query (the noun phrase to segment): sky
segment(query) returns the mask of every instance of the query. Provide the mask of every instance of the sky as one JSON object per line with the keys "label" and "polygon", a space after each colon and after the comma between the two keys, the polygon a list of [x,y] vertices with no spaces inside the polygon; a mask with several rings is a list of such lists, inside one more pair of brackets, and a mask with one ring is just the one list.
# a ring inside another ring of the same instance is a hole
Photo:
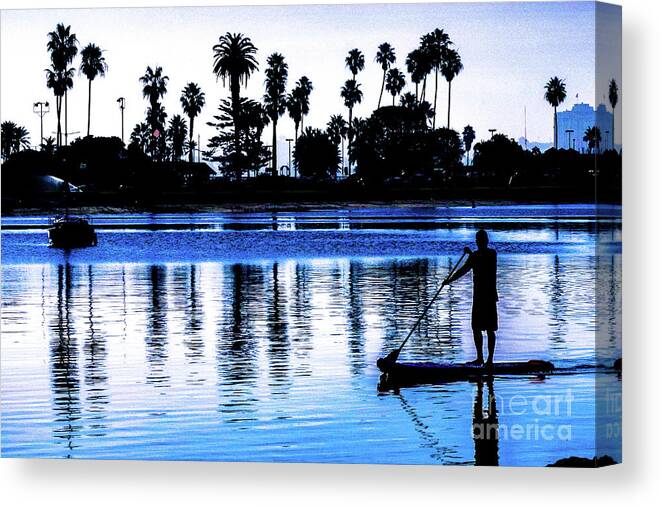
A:
{"label": "sky", "polygon": [[[595,93],[603,100],[602,86],[595,92],[595,45],[618,54],[609,61],[620,62],[619,27],[616,36],[595,38],[595,4],[590,2],[563,3],[496,3],[335,5],[218,7],[2,10],[0,22],[0,118],[25,125],[35,146],[39,138],[39,117],[33,113],[32,104],[38,100],[54,102],[52,94],[47,88],[44,69],[50,64],[46,49],[47,35],[59,21],[71,26],[82,46],[92,41],[103,49],[109,68],[107,75],[92,82],[92,135],[121,135],[120,113],[116,98],[126,97],[125,130],[126,141],[134,125],[144,119],[147,106],[138,80],[148,66],[161,65],[169,79],[168,92],[163,102],[169,116],[182,113],[179,98],[186,82],[196,81],[206,94],[207,104],[194,126],[204,145],[214,131],[206,125],[217,111],[220,100],[229,97],[229,90],[212,74],[213,46],[225,32],[241,32],[251,38],[258,49],[259,72],[252,76],[242,95],[258,99],[264,94],[264,69],[267,56],[275,51],[283,54],[289,66],[289,90],[300,76],[307,75],[314,84],[306,126],[323,128],[332,114],[348,115],[338,92],[350,75],[343,62],[348,51],[356,46],[365,53],[366,69],[357,76],[364,93],[363,103],[354,109],[354,116],[368,116],[376,107],[382,79],[381,67],[373,60],[379,44],[386,41],[394,46],[397,58],[396,66],[404,71],[406,54],[418,46],[420,36],[438,27],[447,31],[461,56],[465,68],[452,83],[451,127],[459,131],[469,123],[475,128],[478,140],[488,138],[491,127],[516,139],[524,135],[524,107],[529,140],[549,142],[553,136],[552,108],[544,101],[544,82],[556,75],[567,81],[567,98],[560,111],[578,102],[595,103]],[[69,96],[69,131],[85,134],[87,118],[87,80],[78,75]],[[286,115],[278,123],[278,148],[280,161],[287,161],[286,137],[293,137],[293,123]],[[447,84],[439,75],[438,124],[445,125],[447,116]],[[54,106],[44,120],[45,136],[53,135],[57,125]],[[618,25],[617,16],[601,16],[607,24]],[[620,64],[609,73],[619,77]],[[267,129],[264,141],[270,144],[271,132]],[[414,90],[407,75],[407,90]]]}

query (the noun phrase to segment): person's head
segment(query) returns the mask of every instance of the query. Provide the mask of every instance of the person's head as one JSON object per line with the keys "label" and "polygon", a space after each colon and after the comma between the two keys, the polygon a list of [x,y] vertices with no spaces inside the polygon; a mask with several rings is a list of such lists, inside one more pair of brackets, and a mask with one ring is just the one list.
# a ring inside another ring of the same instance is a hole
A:
{"label": "person's head", "polygon": [[476,234],[475,239],[478,249],[482,249],[487,248],[489,241],[488,235],[486,231],[483,229],[479,229]]}

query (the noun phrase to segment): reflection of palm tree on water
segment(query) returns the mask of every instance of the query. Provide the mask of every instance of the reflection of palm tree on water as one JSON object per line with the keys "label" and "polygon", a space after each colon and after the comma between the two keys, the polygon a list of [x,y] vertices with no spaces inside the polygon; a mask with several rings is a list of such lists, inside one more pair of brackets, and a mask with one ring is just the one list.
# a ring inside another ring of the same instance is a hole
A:
{"label": "reflection of palm tree on water", "polygon": [[554,259],[553,271],[550,286],[550,295],[549,299],[550,309],[550,317],[551,333],[550,338],[553,348],[560,350],[564,350],[565,346],[565,339],[567,332],[567,322],[565,317],[566,301],[563,288],[564,282],[562,278],[563,272],[560,262],[559,256],[555,254]]}
{"label": "reflection of palm tree on water", "polygon": [[270,374],[274,382],[281,384],[289,377],[289,353],[290,352],[287,321],[283,311],[285,306],[281,287],[280,274],[280,266],[278,262],[274,262],[272,268],[272,297],[269,306],[268,315],[269,359]]}
{"label": "reflection of palm tree on water", "polygon": [[358,373],[365,367],[364,354],[364,323],[362,298],[360,292],[360,275],[358,272],[358,266],[356,262],[350,261],[349,265],[348,282],[348,303],[349,341],[348,343],[352,369],[352,373]]}
{"label": "reflection of palm tree on water", "polygon": [[94,285],[92,265],[88,265],[88,321],[89,333],[84,347],[85,359],[85,384],[88,390],[88,410],[96,422],[90,424],[90,429],[95,431],[94,436],[104,436],[106,427],[103,423],[105,417],[105,407],[108,403],[107,383],[108,379],[106,368],[107,351],[106,346],[106,341],[102,333],[97,332],[95,326],[93,285]]}
{"label": "reflection of palm tree on water", "polygon": [[200,332],[203,326],[203,308],[201,307],[197,284],[197,266],[193,264],[189,265],[188,302],[186,309],[187,313],[186,336],[184,343],[187,349],[186,356],[190,360],[191,364],[197,364],[203,357],[204,347],[204,343],[200,336]]}
{"label": "reflection of palm tree on water", "polygon": [[296,261],[294,285],[294,297],[295,305],[292,311],[292,326],[297,330],[292,337],[295,351],[295,367],[294,375],[309,377],[312,373],[311,367],[309,363],[310,355],[312,348],[312,334],[311,323],[312,305],[310,304],[312,300],[312,292],[310,286],[311,277],[309,273],[310,269],[309,265]]}
{"label": "reflection of palm tree on water", "polygon": [[218,323],[218,339],[216,347],[219,396],[219,411],[228,415],[230,423],[239,422],[246,424],[255,419],[249,415],[255,413],[257,400],[252,391],[256,384],[257,370],[256,364],[257,356],[254,322],[250,317],[259,315],[262,308],[248,308],[248,303],[261,304],[261,289],[263,281],[262,268],[254,265],[234,264],[226,270],[230,294],[222,299],[232,302],[228,313]]}
{"label": "reflection of palm tree on water", "polygon": [[57,319],[52,327],[54,333],[51,345],[51,379],[53,395],[53,409],[55,413],[55,422],[63,425],[54,429],[54,438],[64,440],[68,453],[66,457],[71,458],[71,451],[77,447],[75,440],[81,432],[80,386],[77,359],[77,350],[76,333],[71,331],[72,323],[70,309],[72,281],[72,267],[67,262],[66,266],[58,265]]}
{"label": "reflection of palm tree on water", "polygon": [[170,380],[164,368],[167,357],[167,303],[165,299],[167,294],[166,279],[166,267],[153,264],[149,269],[151,293],[147,334],[145,338],[147,349],[147,359],[150,366],[147,382],[153,384],[162,384]]}

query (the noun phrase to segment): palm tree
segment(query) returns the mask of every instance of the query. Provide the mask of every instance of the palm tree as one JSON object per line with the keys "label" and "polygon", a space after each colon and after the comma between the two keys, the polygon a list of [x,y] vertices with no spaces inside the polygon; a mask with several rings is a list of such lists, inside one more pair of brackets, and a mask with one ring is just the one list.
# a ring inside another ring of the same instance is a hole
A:
{"label": "palm tree", "polygon": [[448,83],[448,115],[447,128],[450,129],[451,92],[451,87],[452,81],[463,69],[463,65],[459,53],[454,49],[448,48],[445,53],[441,67],[441,72]]}
{"label": "palm tree", "polygon": [[554,109],[554,146],[557,150],[558,143],[557,120],[557,107],[566,99],[566,86],[565,81],[557,77],[553,77],[545,84],[545,99]]}
{"label": "palm tree", "polygon": [[57,124],[56,142],[59,147],[61,144],[61,118],[62,98],[65,91],[65,87],[63,73],[55,68],[55,66],[51,63],[51,67],[44,70],[46,74],[47,88],[52,89],[55,97]]}
{"label": "palm tree", "polygon": [[41,151],[45,153],[48,158],[52,158],[54,156],[56,143],[54,138],[49,136],[49,137],[44,139],[40,146],[41,146]]}
{"label": "palm tree", "polygon": [[353,107],[362,101],[363,93],[360,89],[360,85],[353,79],[351,79],[346,81],[341,90],[341,96],[344,100],[344,105],[349,109],[348,132],[348,143],[349,173],[351,173],[351,151],[353,135],[353,123],[352,121]]}
{"label": "palm tree", "polygon": [[350,50],[347,57],[345,58],[345,62],[346,66],[352,74],[354,82],[355,81],[357,73],[363,70],[365,65],[365,61],[363,53],[357,48],[353,48],[355,49]]}
{"label": "palm tree", "polygon": [[424,81],[425,76],[429,73],[429,69],[425,62],[425,55],[421,49],[415,49],[408,54],[406,60],[406,66],[407,70],[411,76],[411,80],[415,85],[415,94],[416,100],[419,100],[419,84]]}
{"label": "palm tree", "polygon": [[313,89],[313,85],[310,79],[303,75],[296,84],[298,89],[300,90],[299,99],[301,102],[301,131],[304,127],[304,120],[305,116],[309,113],[309,98]]}
{"label": "palm tree", "polygon": [[18,152],[22,149],[28,149],[30,146],[29,134],[26,128],[18,125],[10,121],[6,121],[1,124],[0,130],[1,144],[1,156],[4,161],[14,153]]}
{"label": "palm tree", "polygon": [[383,71],[382,84],[377,108],[380,108],[383,93],[386,79],[386,74],[392,64],[396,62],[396,57],[394,49],[387,41],[379,45],[375,60],[376,62],[380,64]]}
{"label": "palm tree", "polygon": [[471,125],[467,125],[463,130],[462,135],[464,146],[466,153],[466,164],[468,167],[469,159],[469,153],[476,136],[473,128]]}
{"label": "palm tree", "polygon": [[183,155],[185,142],[187,135],[187,127],[185,122],[179,114],[173,116],[170,121],[167,136],[169,142],[171,147],[172,159],[174,161],[179,161]]}
{"label": "palm tree", "polygon": [[290,117],[294,123],[295,127],[295,143],[298,138],[298,134],[299,126],[301,122],[302,118],[302,103],[301,92],[300,88],[296,87],[287,95],[286,102],[286,108]]}
{"label": "palm tree", "polygon": [[240,164],[240,106],[241,102],[240,93],[241,86],[246,84],[251,74],[258,70],[258,65],[255,57],[257,50],[250,38],[240,33],[228,33],[219,38],[219,43],[213,46],[214,56],[214,63],[213,70],[217,77],[222,79],[224,85],[229,80],[232,104],[232,112],[234,127],[235,178],[240,182],[242,171]]}
{"label": "palm tree", "polygon": [[150,129],[149,125],[145,121],[140,123],[136,124],[130,136],[130,143],[137,145],[145,153],[150,142],[151,136]]}
{"label": "palm tree", "polygon": [[611,148],[615,148],[615,109],[618,102],[619,96],[618,92],[619,92],[618,86],[615,79],[611,79],[609,86],[609,101],[612,107],[613,114],[611,134]]}
{"label": "palm tree", "polygon": [[[432,69],[435,71],[435,84],[433,110],[437,111],[438,74],[441,69],[446,51],[452,43],[448,35],[441,29],[436,28],[434,31],[423,36],[421,40],[421,46],[428,59]],[[432,128],[435,128],[436,114],[434,116]]]}
{"label": "palm tree", "polygon": [[278,172],[277,161],[277,123],[279,118],[286,111],[286,98],[285,94],[288,75],[288,66],[284,59],[284,56],[278,53],[273,53],[267,59],[265,86],[264,104],[268,115],[273,125],[272,144],[272,175],[276,177]]}
{"label": "palm tree", "polygon": [[327,125],[327,132],[330,138],[335,144],[337,146],[341,144],[341,159],[342,169],[344,166],[344,139],[347,137],[348,127],[346,120],[340,115],[332,115]]}
{"label": "palm tree", "polygon": [[183,111],[188,116],[189,122],[188,134],[189,138],[188,144],[189,150],[189,162],[193,162],[193,142],[194,120],[197,115],[199,115],[202,109],[205,105],[205,95],[197,84],[193,82],[189,82],[183,90],[180,99]]}
{"label": "palm tree", "polygon": [[395,99],[398,94],[402,91],[406,83],[404,74],[400,70],[396,68],[392,68],[387,72],[386,83],[385,87],[387,91],[392,95],[392,105],[395,106]]}
{"label": "palm tree", "polygon": [[599,128],[595,126],[587,128],[584,134],[583,141],[588,143],[588,148],[591,154],[595,147],[598,153],[600,149],[601,137],[601,132]]}
{"label": "palm tree", "polygon": [[418,103],[416,96],[412,92],[407,92],[400,96],[399,106],[408,109],[413,110],[417,107]]}
{"label": "palm tree", "polygon": [[138,79],[143,85],[142,93],[144,98],[148,99],[150,105],[147,115],[152,132],[151,148],[152,156],[155,156],[157,140],[164,132],[165,113],[158,101],[167,93],[167,88],[168,76],[164,75],[162,67],[157,65],[154,70],[148,65],[144,75]]}
{"label": "palm tree", "polygon": [[103,52],[99,47],[92,43],[90,43],[81,50],[81,59],[82,59],[79,71],[87,77],[88,81],[88,110],[87,133],[88,137],[90,134],[91,100],[91,92],[92,82],[97,76],[104,77],[108,67],[104,57],[103,56]]}
{"label": "palm tree", "polygon": [[148,99],[152,110],[156,109],[160,99],[167,93],[167,83],[170,77],[163,75],[163,68],[159,65],[154,69],[148,66],[143,76],[139,78],[140,81],[143,85],[143,97]]}
{"label": "palm tree", "polygon": [[[65,122],[65,143],[66,145],[68,134],[68,110],[67,91],[72,88],[73,84],[72,74],[69,66],[73,61],[78,52],[78,41],[76,35],[71,32],[71,26],[66,26],[62,23],[58,23],[55,30],[48,33],[47,51],[50,53],[52,71],[56,74],[52,81],[58,83],[58,90],[62,95],[56,95],[56,109],[58,112],[58,147],[62,142],[61,122],[62,98],[64,96]],[[47,77],[51,82],[51,75]]]}

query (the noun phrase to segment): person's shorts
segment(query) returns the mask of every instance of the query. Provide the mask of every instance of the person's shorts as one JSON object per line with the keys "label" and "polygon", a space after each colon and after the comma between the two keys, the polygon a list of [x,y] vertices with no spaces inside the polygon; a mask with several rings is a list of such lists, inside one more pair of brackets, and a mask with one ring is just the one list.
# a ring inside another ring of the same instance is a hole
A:
{"label": "person's shorts", "polygon": [[496,331],[498,328],[497,303],[496,301],[490,302],[478,302],[474,301],[472,308],[472,329],[478,331]]}

